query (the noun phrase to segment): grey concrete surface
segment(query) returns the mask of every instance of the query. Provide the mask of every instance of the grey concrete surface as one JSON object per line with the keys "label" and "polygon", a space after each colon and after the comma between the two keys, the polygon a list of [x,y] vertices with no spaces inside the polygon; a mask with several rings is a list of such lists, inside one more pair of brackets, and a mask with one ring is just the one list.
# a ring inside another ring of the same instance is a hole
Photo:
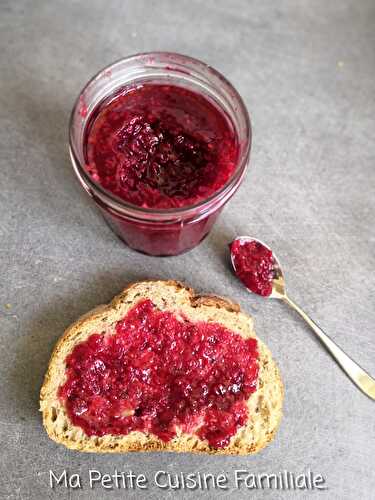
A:
{"label": "grey concrete surface", "polygon": [[[375,4],[373,0],[187,1],[5,1],[0,2],[0,220],[1,280],[0,321],[0,498],[13,499],[178,498],[272,498],[375,499],[375,405],[351,384],[298,318],[283,305],[249,296],[234,279],[227,266],[226,245],[236,234],[250,234],[266,240],[274,249],[285,266],[290,294],[319,322],[343,348],[375,375],[374,325],[375,321],[375,223]],[[189,282],[194,288],[232,297],[255,317],[258,334],[269,344],[280,366],[286,389],[284,420],[274,443],[255,457],[213,457],[166,454],[89,455],[67,451],[46,438],[38,411],[38,393],[53,343],[74,318],[98,304],[107,301],[131,280],[148,277],[175,278]],[[251,113],[254,134],[251,166],[247,178],[210,235],[198,248],[180,257],[160,259],[140,255],[128,249],[114,236],[74,178],[67,152],[67,124],[72,103],[85,81],[100,68],[122,56],[141,51],[166,49],[199,57],[222,71],[239,89]],[[86,481],[89,468],[112,474],[115,468],[145,474],[150,478],[159,469],[175,472],[227,473],[230,478],[235,469],[246,469],[253,473],[275,473],[285,470],[298,474],[309,469],[324,476],[328,490],[292,492],[270,490],[244,491],[231,486],[225,491],[163,491],[153,486],[144,491],[89,489]],[[49,487],[49,469],[81,474],[84,484],[80,490]]]}

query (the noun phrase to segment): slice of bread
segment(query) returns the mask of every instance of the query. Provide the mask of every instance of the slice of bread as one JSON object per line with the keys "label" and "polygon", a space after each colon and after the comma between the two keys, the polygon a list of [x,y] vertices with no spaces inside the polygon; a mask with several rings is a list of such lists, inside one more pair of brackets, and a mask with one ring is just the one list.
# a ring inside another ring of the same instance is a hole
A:
{"label": "slice of bread", "polygon": [[258,339],[259,365],[259,373],[256,391],[250,396],[247,402],[249,416],[246,425],[239,428],[226,447],[217,449],[210,446],[207,441],[200,439],[197,435],[184,433],[178,429],[176,436],[166,443],[154,435],[137,431],[133,431],[126,435],[87,436],[81,428],[71,423],[64,406],[58,396],[58,389],[66,380],[66,358],[77,344],[88,338],[91,334],[105,331],[107,335],[114,332],[115,326],[137,302],[143,299],[150,299],[159,310],[182,314],[192,321],[216,322],[246,338],[255,337],[252,319],[241,311],[238,305],[220,297],[196,295],[193,290],[176,281],[145,281],[130,285],[108,305],[100,306],[82,317],[68,329],[58,342],[53,352],[41,391],[40,406],[43,416],[43,423],[50,438],[72,449],[89,452],[168,451],[222,454],[248,454],[257,452],[269,443],[274,437],[282,416],[283,386],[278,369],[267,347]]}

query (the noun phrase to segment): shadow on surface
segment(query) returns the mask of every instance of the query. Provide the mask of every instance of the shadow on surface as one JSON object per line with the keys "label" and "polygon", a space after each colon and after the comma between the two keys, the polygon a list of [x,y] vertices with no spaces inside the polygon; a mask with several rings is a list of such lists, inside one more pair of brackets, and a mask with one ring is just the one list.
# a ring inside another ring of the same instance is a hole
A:
{"label": "shadow on surface", "polygon": [[232,267],[230,257],[229,246],[228,246],[233,239],[234,238],[232,230],[229,230],[218,223],[217,226],[213,227],[212,231],[207,238],[207,243],[210,248],[210,252],[214,257],[215,261],[216,261],[220,264],[221,272],[228,273],[228,276],[233,277]]}
{"label": "shadow on surface", "polygon": [[[12,137],[12,146],[19,161],[12,162],[12,175],[22,178],[23,182],[17,182],[17,196],[23,199],[29,210],[40,209],[39,203],[52,208],[60,207],[63,215],[64,204],[69,203],[81,202],[87,198],[76,179],[70,163],[68,148],[68,130],[70,111],[73,105],[75,95],[60,91],[65,87],[59,82],[55,82],[59,87],[59,92],[54,91],[54,87],[43,80],[39,80],[30,74],[26,80],[24,74],[12,76],[18,82],[3,80],[2,85],[2,100],[4,104],[4,115],[11,117]],[[25,169],[32,161],[32,175],[25,177]],[[33,197],[29,196],[30,191],[38,194],[39,202]]]}

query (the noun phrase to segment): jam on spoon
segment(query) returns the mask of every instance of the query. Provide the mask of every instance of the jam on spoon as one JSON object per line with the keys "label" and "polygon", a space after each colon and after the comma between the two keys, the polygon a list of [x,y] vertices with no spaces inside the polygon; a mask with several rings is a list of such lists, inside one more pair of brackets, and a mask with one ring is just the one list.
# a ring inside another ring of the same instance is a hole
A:
{"label": "jam on spoon", "polygon": [[347,375],[368,397],[375,400],[375,380],[355,362],[334,342],[322,330],[301,308],[290,299],[286,292],[284,277],[278,260],[269,247],[259,240],[244,236],[236,238],[230,245],[231,261],[235,273],[249,291],[265,297],[280,299],[294,309],[308,324],[332,356]]}
{"label": "jam on spoon", "polygon": [[264,296],[269,296],[272,292],[272,283],[274,276],[274,261],[272,251],[256,240],[249,241],[237,239],[230,244],[230,249],[234,264],[236,274],[246,287],[254,293]]}

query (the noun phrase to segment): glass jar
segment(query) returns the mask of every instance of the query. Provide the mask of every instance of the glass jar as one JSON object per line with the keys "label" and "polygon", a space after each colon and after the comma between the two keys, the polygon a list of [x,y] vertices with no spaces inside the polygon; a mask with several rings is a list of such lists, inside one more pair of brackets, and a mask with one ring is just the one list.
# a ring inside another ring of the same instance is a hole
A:
{"label": "glass jar", "polygon": [[[69,134],[71,159],[76,174],[81,184],[97,204],[107,222],[117,235],[130,247],[138,251],[157,256],[176,255],[193,248],[208,234],[224,206],[233,195],[241,183],[248,163],[251,143],[251,129],[249,117],[245,106],[240,96],[230,83],[218,72],[201,61],[175,53],[156,52],[135,55],[121,60],[103,69],[84,87],[75,104],[71,116]],[[237,138],[239,150],[236,168],[227,183],[219,190],[207,198],[193,205],[167,209],[144,208],[128,203],[106,190],[89,175],[85,168],[84,145],[86,127],[90,119],[91,114],[101,102],[123,87],[145,83],[166,83],[183,87],[201,94],[215,104],[231,121]]]}

